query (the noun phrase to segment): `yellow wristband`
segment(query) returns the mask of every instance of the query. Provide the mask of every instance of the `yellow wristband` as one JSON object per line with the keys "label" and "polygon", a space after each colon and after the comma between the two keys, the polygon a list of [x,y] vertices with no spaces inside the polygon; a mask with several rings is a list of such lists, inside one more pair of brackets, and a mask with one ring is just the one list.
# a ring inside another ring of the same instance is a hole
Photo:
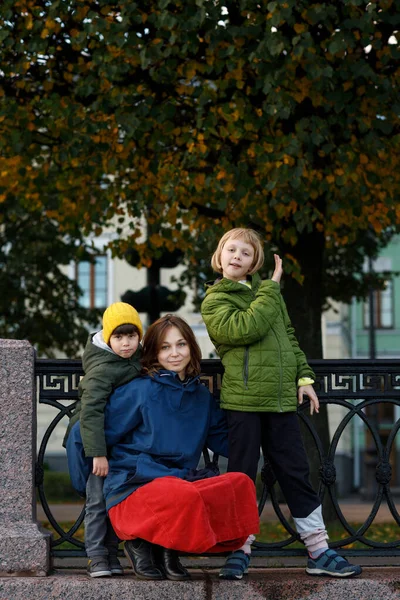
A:
{"label": "yellow wristband", "polygon": [[298,387],[307,385],[311,385],[315,382],[314,381],[312,378],[308,377],[303,377],[299,379],[297,385]]}

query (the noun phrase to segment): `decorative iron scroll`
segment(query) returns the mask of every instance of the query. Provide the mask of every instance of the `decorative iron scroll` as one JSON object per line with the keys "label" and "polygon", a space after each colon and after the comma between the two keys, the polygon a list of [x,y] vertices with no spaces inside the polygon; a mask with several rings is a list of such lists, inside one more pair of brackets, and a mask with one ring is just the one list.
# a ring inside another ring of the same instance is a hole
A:
{"label": "decorative iron scroll", "polygon": [[[400,406],[400,361],[395,360],[317,360],[309,362],[316,374],[315,388],[322,405],[341,407],[341,418],[331,436],[329,447],[325,451],[308,411],[307,402],[297,412],[311,438],[320,459],[320,482],[318,492],[322,501],[328,496],[338,519],[347,533],[347,538],[331,542],[330,546],[339,549],[355,542],[362,542],[366,547],[358,550],[346,548],[346,554],[352,556],[400,556],[400,539],[390,543],[376,542],[368,537],[368,530],[373,523],[382,503],[386,503],[395,523],[400,526],[400,518],[390,487],[392,472],[390,457],[394,450],[400,426],[400,419],[392,423],[385,445],[379,436],[376,411],[381,402]],[[52,406],[56,412],[40,443],[36,469],[38,494],[48,520],[60,537],[52,543],[52,556],[85,556],[84,544],[74,536],[83,521],[83,510],[69,531],[64,531],[53,515],[45,494],[43,479],[44,456],[49,439],[55,428],[64,416],[70,417],[77,399],[79,378],[83,375],[81,360],[37,360],[35,366],[38,403]],[[368,519],[356,530],[344,517],[335,489],[336,477],[335,457],[338,445],[346,428],[351,426],[355,418],[361,419],[372,440],[373,447],[368,449],[369,460],[375,475],[375,496]],[[291,520],[283,514],[276,489],[276,477],[267,461],[261,472],[263,486],[259,506],[260,515],[269,497],[276,514],[288,534],[287,538],[279,542],[267,543],[256,542],[253,547],[255,556],[286,556],[305,555],[305,549],[294,549],[289,546],[299,539]],[[202,360],[202,381],[218,399],[224,370],[218,359]],[[60,549],[63,542],[71,542],[73,549]],[[206,451],[205,460],[209,459]]]}

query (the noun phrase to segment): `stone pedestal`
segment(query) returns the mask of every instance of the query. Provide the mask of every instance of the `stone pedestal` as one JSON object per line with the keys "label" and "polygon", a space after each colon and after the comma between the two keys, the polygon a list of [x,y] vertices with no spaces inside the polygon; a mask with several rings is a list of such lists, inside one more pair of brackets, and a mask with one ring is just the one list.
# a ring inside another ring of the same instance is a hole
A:
{"label": "stone pedestal", "polygon": [[34,467],[36,456],[36,402],[34,380],[34,350],[28,341],[8,340],[0,339],[0,576],[11,575],[18,576],[44,576],[48,574],[50,566],[50,534],[38,526],[36,519],[36,509],[34,479]]}

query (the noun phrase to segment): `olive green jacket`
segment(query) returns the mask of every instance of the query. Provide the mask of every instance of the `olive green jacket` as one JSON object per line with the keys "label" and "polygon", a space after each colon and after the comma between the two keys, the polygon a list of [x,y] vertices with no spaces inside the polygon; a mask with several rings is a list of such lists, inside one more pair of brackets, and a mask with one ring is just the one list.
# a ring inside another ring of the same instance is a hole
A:
{"label": "olive green jacket", "polygon": [[[110,396],[116,388],[127,383],[140,374],[141,367],[140,363],[141,349],[140,345],[131,358],[123,358],[108,350],[93,343],[93,338],[98,337],[99,333],[89,335],[82,359],[83,367],[85,374],[79,384],[79,400],[70,421],[64,440],[64,446],[72,426],[79,420],[85,456],[90,457],[107,456],[107,450],[104,431],[104,413],[106,404]],[[104,340],[102,346],[106,346]]]}
{"label": "olive green jacket", "polygon": [[251,288],[243,284],[224,278],[218,280],[212,284],[207,284],[206,296],[202,303],[201,312],[210,337],[223,363],[224,371],[221,392],[221,407],[225,409],[253,412],[284,412],[295,411],[297,406],[297,381],[303,377],[316,378],[296,339],[278,283],[271,280],[262,281],[256,273],[251,279]]}

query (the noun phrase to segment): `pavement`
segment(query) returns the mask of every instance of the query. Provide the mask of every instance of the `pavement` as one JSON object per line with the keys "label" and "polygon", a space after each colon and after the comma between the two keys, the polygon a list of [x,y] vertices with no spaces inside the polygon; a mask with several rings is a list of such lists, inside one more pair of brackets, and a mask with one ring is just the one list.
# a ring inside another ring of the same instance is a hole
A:
{"label": "pavement", "polygon": [[125,576],[91,579],[81,570],[55,570],[49,577],[0,577],[0,600],[333,600],[400,600],[400,583],[399,568],[379,568],[366,568],[361,576],[354,579],[337,579],[306,576],[304,569],[293,568],[279,569],[265,569],[249,568],[249,574],[240,581],[220,581],[216,570],[206,570],[192,571],[192,580],[187,582],[159,581],[161,582],[141,581],[135,578],[130,570]]}

